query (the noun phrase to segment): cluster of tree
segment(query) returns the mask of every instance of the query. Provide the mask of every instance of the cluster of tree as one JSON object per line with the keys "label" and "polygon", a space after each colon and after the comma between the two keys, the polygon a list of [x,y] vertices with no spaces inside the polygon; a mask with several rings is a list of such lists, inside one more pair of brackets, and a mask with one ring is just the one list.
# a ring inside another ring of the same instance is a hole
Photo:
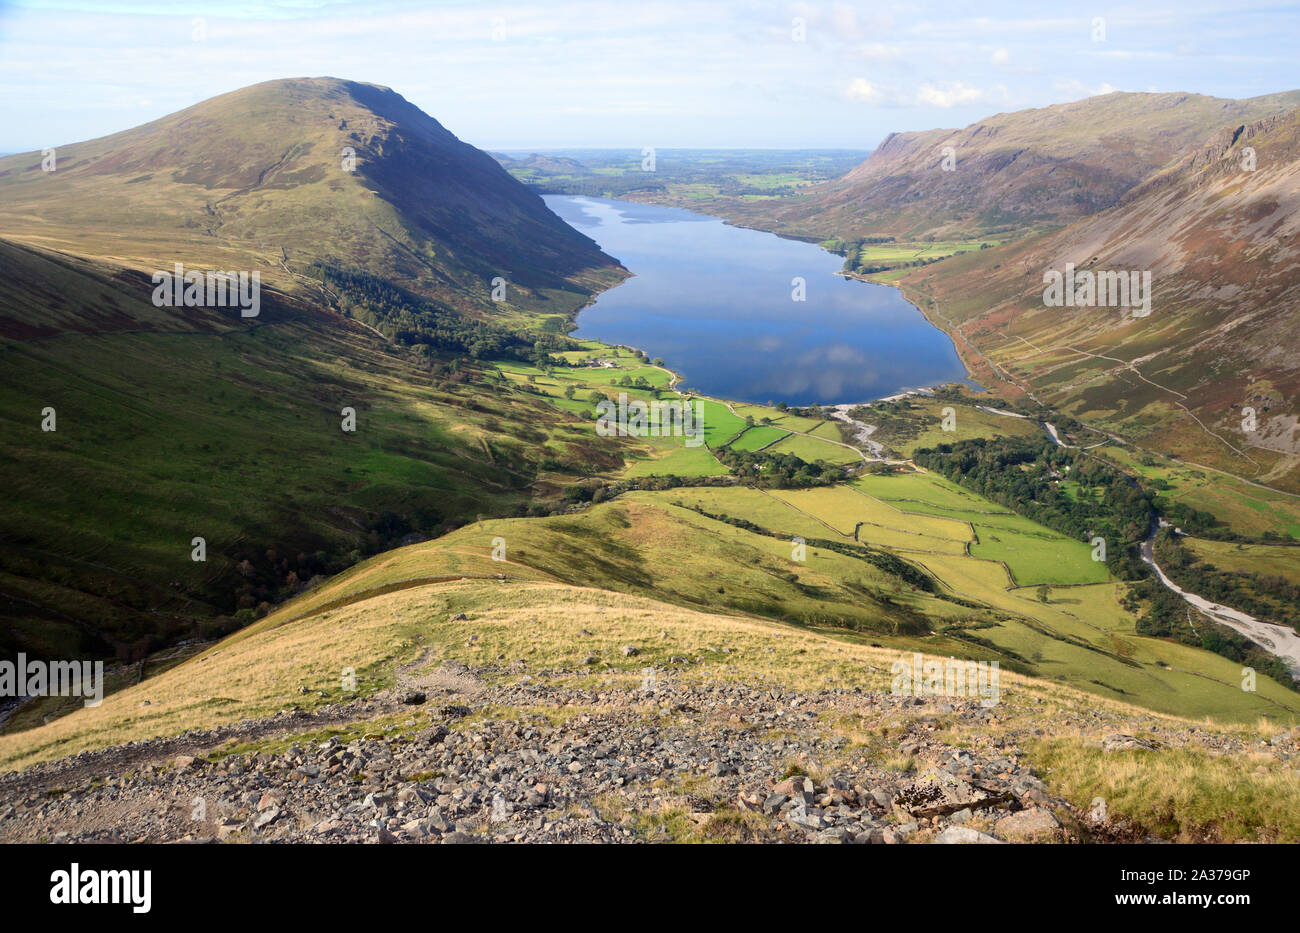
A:
{"label": "cluster of tree", "polygon": [[822,420],[829,420],[831,416],[816,402],[804,407],[792,406],[783,401],[777,402],[768,401],[768,407],[773,407],[780,411],[788,413],[798,417],[810,418]]}
{"label": "cluster of tree", "polygon": [[[1122,579],[1138,579],[1146,574],[1137,545],[1146,537],[1153,520],[1151,496],[1121,471],[1080,451],[1058,447],[1046,438],[978,438],[915,451],[914,460],[990,500],[1076,540],[1088,541],[1097,536],[1106,541],[1106,562],[1111,572]],[[1072,497],[1060,485],[1067,478],[1076,484],[1080,494]]]}
{"label": "cluster of tree", "polygon": [[[1189,534],[1206,537],[1218,537],[1236,538],[1236,535],[1220,527],[1220,522],[1214,514],[1206,510],[1199,510],[1182,502],[1170,501],[1161,501],[1160,505],[1163,517],[1172,524]],[[1167,488],[1169,484],[1161,480],[1155,480],[1150,483],[1159,490]]]}
{"label": "cluster of tree", "polygon": [[930,425],[937,424],[939,419],[915,405],[907,397],[891,401],[879,400],[864,406],[858,406],[850,412],[850,417],[856,420],[875,425],[876,430],[872,435],[872,439],[891,448],[903,445],[918,438]]}
{"label": "cluster of tree", "polygon": [[548,333],[539,335],[513,331],[499,326],[466,318],[449,307],[396,286],[379,277],[355,270],[343,269],[323,263],[313,263],[307,273],[319,279],[338,295],[341,308],[347,314],[369,325],[395,342],[408,346],[427,346],[435,350],[481,359],[509,359],[547,366],[552,352],[578,348],[576,342],[562,334]]}
{"label": "cluster of tree", "polygon": [[881,245],[895,242],[895,236],[877,236],[846,239],[837,236],[824,241],[820,245],[829,251],[846,256],[852,256],[859,255],[864,247],[870,245]]}
{"label": "cluster of tree", "polygon": [[634,388],[650,390],[655,388],[645,377],[641,376],[633,377],[625,374],[613,384],[620,387]]}
{"label": "cluster of tree", "polygon": [[390,510],[383,510],[370,516],[358,538],[346,543],[315,540],[306,546],[317,549],[292,551],[273,547],[260,551],[249,549],[233,554],[237,579],[232,588],[235,605],[235,617],[241,625],[267,614],[276,604],[298,593],[317,578],[337,574],[364,558],[418,539],[422,540],[451,530],[459,523],[445,523],[433,510],[423,509],[404,516]]}
{"label": "cluster of tree", "polygon": [[853,252],[846,258],[843,268],[844,272],[855,273],[864,275],[901,269],[916,268],[926,266],[947,257],[946,256],[924,257],[908,260],[864,260],[860,252]]}
{"label": "cluster of tree", "polygon": [[[949,383],[933,387],[929,391],[930,397],[938,399],[961,401],[968,403],[973,403],[968,387],[960,383]],[[1005,408],[1009,410],[1016,410],[1017,404],[1011,403],[999,402],[996,407]],[[901,401],[907,401],[905,396]]]}
{"label": "cluster of tree", "polygon": [[787,454],[740,450],[725,446],[714,452],[718,460],[732,470],[741,483],[768,488],[802,488],[831,485],[845,480],[848,476],[843,468],[820,461],[811,464],[792,454]]}

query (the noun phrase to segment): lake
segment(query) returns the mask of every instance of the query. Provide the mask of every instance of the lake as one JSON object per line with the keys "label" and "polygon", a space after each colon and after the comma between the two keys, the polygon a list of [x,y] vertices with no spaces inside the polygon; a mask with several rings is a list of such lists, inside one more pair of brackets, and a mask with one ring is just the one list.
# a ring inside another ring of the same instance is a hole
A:
{"label": "lake", "polygon": [[[841,258],[816,246],[726,224],[721,220],[684,210],[599,198],[547,195],[545,201],[561,218],[593,239],[635,275],[602,295],[578,316],[575,336],[639,348],[682,376],[682,385],[719,398],[760,403],[771,401],[797,405],[859,402],[946,382],[967,382],[967,374],[949,337],[933,326],[892,287],[840,277]],[[803,278],[804,301],[793,300],[794,278]]]}

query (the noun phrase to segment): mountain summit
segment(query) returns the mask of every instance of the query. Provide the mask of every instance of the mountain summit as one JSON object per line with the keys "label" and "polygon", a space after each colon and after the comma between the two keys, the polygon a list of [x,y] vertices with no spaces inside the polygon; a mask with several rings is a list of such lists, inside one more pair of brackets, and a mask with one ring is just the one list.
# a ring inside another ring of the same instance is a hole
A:
{"label": "mountain summit", "polygon": [[81,255],[111,255],[138,269],[168,268],[172,262],[239,264],[289,288],[295,271],[318,262],[377,276],[464,312],[487,311],[493,278],[505,279],[519,303],[545,302],[547,293],[576,292],[541,306],[565,315],[583,302],[588,285],[618,268],[591,240],[569,227],[490,157],[464,142],[390,88],[333,78],[273,80],[219,96],[134,129],[54,150],[53,172],[42,153],[19,154],[0,161],[0,231],[13,240]]}
{"label": "mountain summit", "polygon": [[964,128],[892,133],[867,160],[841,178],[816,187],[806,197],[778,207],[763,227],[783,232],[824,236],[829,229],[843,236],[886,234],[906,239],[932,235],[941,238],[997,236],[1060,226],[1114,205],[1127,192],[1163,166],[1191,150],[1218,128],[1253,121],[1300,106],[1300,90],[1241,100],[1223,99],[1187,93],[1113,93],[1065,104],[994,115]]}
{"label": "mountain summit", "polygon": [[[146,125],[96,140],[0,159],[0,425],[15,442],[0,459],[8,505],[1,515],[0,650],[42,657],[98,656],[141,657],[162,645],[231,628],[310,580],[348,567],[363,553],[443,531],[492,510],[515,510],[586,475],[592,463],[608,462],[614,442],[566,433],[575,416],[487,378],[465,358],[534,358],[539,346],[566,346],[565,325],[596,289],[617,282],[624,270],[497,164],[388,88],[320,77],[269,82],[211,99]],[[241,305],[210,299],[161,302],[153,279],[179,266],[208,286],[236,271]],[[531,442],[545,429],[563,434],[555,448]],[[258,275],[256,308],[241,298]]]}

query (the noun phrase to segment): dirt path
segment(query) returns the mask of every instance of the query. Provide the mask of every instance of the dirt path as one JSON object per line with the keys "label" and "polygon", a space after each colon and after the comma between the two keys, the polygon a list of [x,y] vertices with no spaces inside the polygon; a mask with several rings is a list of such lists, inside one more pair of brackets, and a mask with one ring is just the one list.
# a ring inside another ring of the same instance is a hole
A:
{"label": "dirt path", "polygon": [[401,708],[400,700],[394,692],[389,691],[372,698],[324,707],[313,711],[296,710],[283,712],[265,719],[243,721],[206,730],[188,732],[179,736],[146,740],[132,745],[119,745],[80,753],[74,756],[32,766],[20,772],[10,771],[0,776],[0,800],[12,800],[23,796],[74,785],[99,777],[109,777],[136,770],[144,765],[168,762],[180,755],[198,756],[212,752],[231,741],[250,742],[374,718]]}

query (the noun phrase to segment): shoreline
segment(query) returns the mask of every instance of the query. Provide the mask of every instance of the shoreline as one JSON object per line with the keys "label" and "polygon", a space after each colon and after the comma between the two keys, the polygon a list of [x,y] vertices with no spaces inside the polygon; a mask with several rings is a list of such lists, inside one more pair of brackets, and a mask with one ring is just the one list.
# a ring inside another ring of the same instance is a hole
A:
{"label": "shoreline", "polygon": [[[976,381],[974,372],[962,354],[953,336],[933,321],[902,287],[892,283],[877,282],[859,275],[839,270],[832,274],[864,283],[895,288],[903,300],[915,310],[928,325],[948,338],[965,373],[964,383],[981,393],[991,393],[990,389]],[[596,292],[582,305],[570,313],[566,335],[576,340],[585,340],[612,349],[625,349],[643,354],[650,360],[649,351],[627,344],[612,344],[595,337],[578,337],[573,334],[579,327],[578,319],[582,312],[594,306],[601,295],[618,287],[638,274],[625,266],[621,259],[611,256],[626,275]],[[933,395],[936,387],[963,383],[957,380],[946,380],[929,385],[899,389],[891,394],[863,400],[843,401],[818,401],[801,404],[786,402],[789,408],[806,408],[814,404],[825,409],[853,408],[883,401],[894,401],[914,395]],[[785,240],[816,246],[829,255],[836,255],[818,244],[818,240],[787,235],[759,228],[733,223],[727,218],[678,206],[620,198],[604,197],[606,201],[671,208],[718,220],[730,226],[769,234]],[[695,394],[716,401],[732,404],[768,406],[767,402],[714,396],[698,388]],[[670,374],[668,389],[685,394],[678,386],[685,383],[685,377],[666,362],[658,368]],[[566,195],[556,192],[557,197],[593,197],[585,195]]]}

